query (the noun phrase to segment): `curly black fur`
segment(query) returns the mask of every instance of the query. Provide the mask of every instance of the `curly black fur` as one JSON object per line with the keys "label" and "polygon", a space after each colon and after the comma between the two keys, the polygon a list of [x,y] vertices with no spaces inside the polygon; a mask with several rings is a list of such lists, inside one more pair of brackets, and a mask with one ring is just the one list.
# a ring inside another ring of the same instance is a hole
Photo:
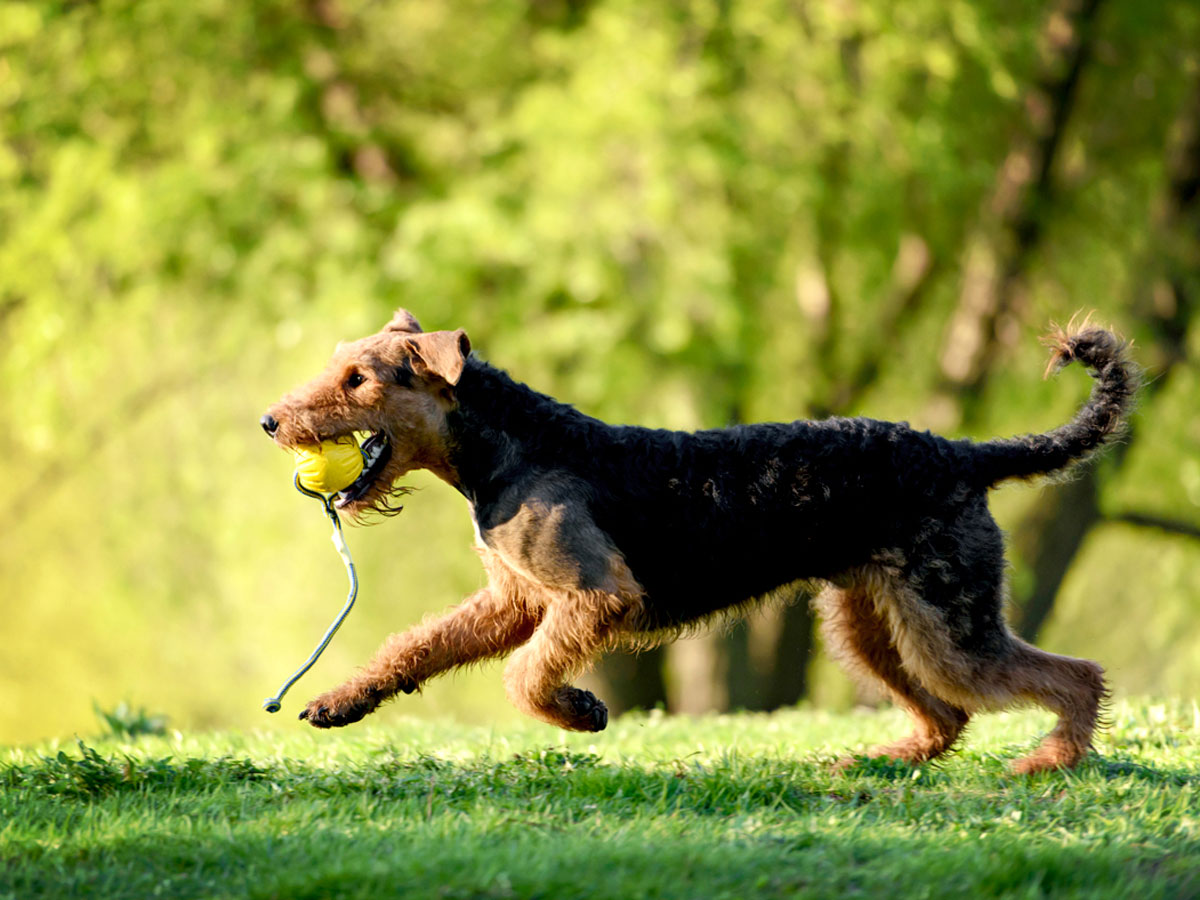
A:
{"label": "curly black fur", "polygon": [[1053,473],[1090,454],[1120,430],[1131,407],[1140,382],[1140,370],[1128,357],[1126,343],[1110,332],[1097,328],[1089,328],[1074,334],[1058,331],[1046,341],[1053,348],[1048,372],[1059,369],[1073,361],[1079,361],[1091,370],[1096,380],[1089,400],[1071,422],[1047,433],[978,444],[976,450],[976,483],[986,487],[1011,478],[1025,478]]}
{"label": "curly black fur", "polygon": [[[530,389],[472,356],[456,389],[458,405],[449,417],[451,460],[484,531],[515,513],[504,498],[525,496],[520,486],[540,483],[551,473],[613,543],[647,593],[648,628],[671,628],[803,579],[828,579],[873,561],[881,550],[898,550],[906,560],[969,558],[962,582],[999,586],[1002,566],[1001,537],[986,509],[985,488],[1001,480],[1053,471],[1088,453],[1114,431],[1133,394],[1135,379],[1118,340],[1095,329],[1069,338],[1062,351],[1098,370],[1093,397],[1072,423],[1043,435],[978,444],[913,430],[907,424],[852,418],[747,425],[691,433],[607,424]],[[936,553],[917,552],[917,543],[937,544],[940,523],[959,523],[966,518],[977,522],[971,534],[981,553],[941,547]],[[999,612],[989,608],[968,613],[989,620]],[[958,625],[964,633],[980,630],[977,622]],[[934,576],[911,572],[922,586]],[[938,591],[925,591],[935,604]]]}

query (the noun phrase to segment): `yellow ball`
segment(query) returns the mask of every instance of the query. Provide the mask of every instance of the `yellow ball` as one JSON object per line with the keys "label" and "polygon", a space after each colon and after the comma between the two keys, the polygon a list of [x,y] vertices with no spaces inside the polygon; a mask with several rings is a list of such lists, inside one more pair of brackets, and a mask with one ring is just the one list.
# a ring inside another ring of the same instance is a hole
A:
{"label": "yellow ball", "polygon": [[295,458],[295,470],[301,485],[310,490],[322,493],[332,493],[342,490],[354,483],[363,470],[363,458],[357,442],[353,436],[348,435],[337,439],[324,441],[319,445],[304,445],[293,450]]}

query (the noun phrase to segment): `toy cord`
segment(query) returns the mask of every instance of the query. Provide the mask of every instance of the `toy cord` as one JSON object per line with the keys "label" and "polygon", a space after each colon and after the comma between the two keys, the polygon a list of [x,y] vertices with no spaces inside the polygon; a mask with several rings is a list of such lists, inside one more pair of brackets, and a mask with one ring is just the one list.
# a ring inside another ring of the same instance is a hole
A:
{"label": "toy cord", "polygon": [[287,692],[315,663],[326,648],[354,605],[358,587],[358,581],[354,564],[342,532],[341,524],[333,503],[333,495],[326,496],[308,489],[301,485],[298,474],[294,482],[295,486],[302,494],[320,500],[333,526],[332,541],[346,567],[350,583],[349,592],[345,605],[305,663],[291,676],[287,679],[277,693],[263,701],[263,707],[269,714],[280,711],[282,698]]}

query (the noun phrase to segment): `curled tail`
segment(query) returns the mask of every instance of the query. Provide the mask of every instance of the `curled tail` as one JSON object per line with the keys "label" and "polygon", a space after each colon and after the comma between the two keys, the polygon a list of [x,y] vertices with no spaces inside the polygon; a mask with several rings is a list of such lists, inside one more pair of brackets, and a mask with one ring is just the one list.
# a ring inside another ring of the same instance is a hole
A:
{"label": "curled tail", "polygon": [[1139,369],[1129,358],[1125,341],[1109,331],[1085,324],[1078,332],[1056,329],[1045,341],[1052,350],[1047,375],[1077,360],[1087,366],[1095,380],[1090,397],[1072,421],[1050,432],[1007,439],[1000,439],[972,445],[970,462],[978,484],[989,486],[1011,478],[1025,478],[1053,473],[1090,454],[1121,429],[1130,410],[1140,380]]}

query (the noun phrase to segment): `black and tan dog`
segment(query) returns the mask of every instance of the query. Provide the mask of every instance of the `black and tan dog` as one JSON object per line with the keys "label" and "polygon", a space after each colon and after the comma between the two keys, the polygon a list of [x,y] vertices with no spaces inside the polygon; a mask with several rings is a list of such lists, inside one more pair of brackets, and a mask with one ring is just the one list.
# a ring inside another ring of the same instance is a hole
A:
{"label": "black and tan dog", "polygon": [[568,683],[605,648],[666,640],[688,625],[800,581],[815,582],[828,644],[857,675],[880,683],[916,720],[913,735],[870,752],[916,762],[936,757],[954,744],[973,712],[1018,703],[1038,703],[1059,715],[1058,725],[1015,770],[1029,772],[1076,765],[1087,752],[1106,689],[1099,664],[1050,654],[1019,640],[1005,627],[1003,539],[987,508],[987,490],[1003,480],[1053,473],[1090,454],[1121,426],[1138,379],[1121,340],[1096,327],[1052,336],[1053,365],[1080,360],[1097,378],[1091,398],[1072,422],[1046,434],[985,442],[953,441],[900,424],[857,418],[752,425],[691,433],[608,425],[528,388],[473,356],[464,331],[425,333],[403,309],[380,333],[339,347],[324,372],[271,407],[261,424],[283,448],[363,431],[385,451],[336,502],[350,513],[394,510],[395,479],[416,468],[429,469],[468,498],[490,584],[443,615],[390,638],[360,674],[311,702],[300,717],[321,728],[357,722],[398,691],[410,692],[450,668],[511,652],[504,678],[508,695],[522,711],[563,728],[596,732],[607,725],[607,708],[595,696]]}

